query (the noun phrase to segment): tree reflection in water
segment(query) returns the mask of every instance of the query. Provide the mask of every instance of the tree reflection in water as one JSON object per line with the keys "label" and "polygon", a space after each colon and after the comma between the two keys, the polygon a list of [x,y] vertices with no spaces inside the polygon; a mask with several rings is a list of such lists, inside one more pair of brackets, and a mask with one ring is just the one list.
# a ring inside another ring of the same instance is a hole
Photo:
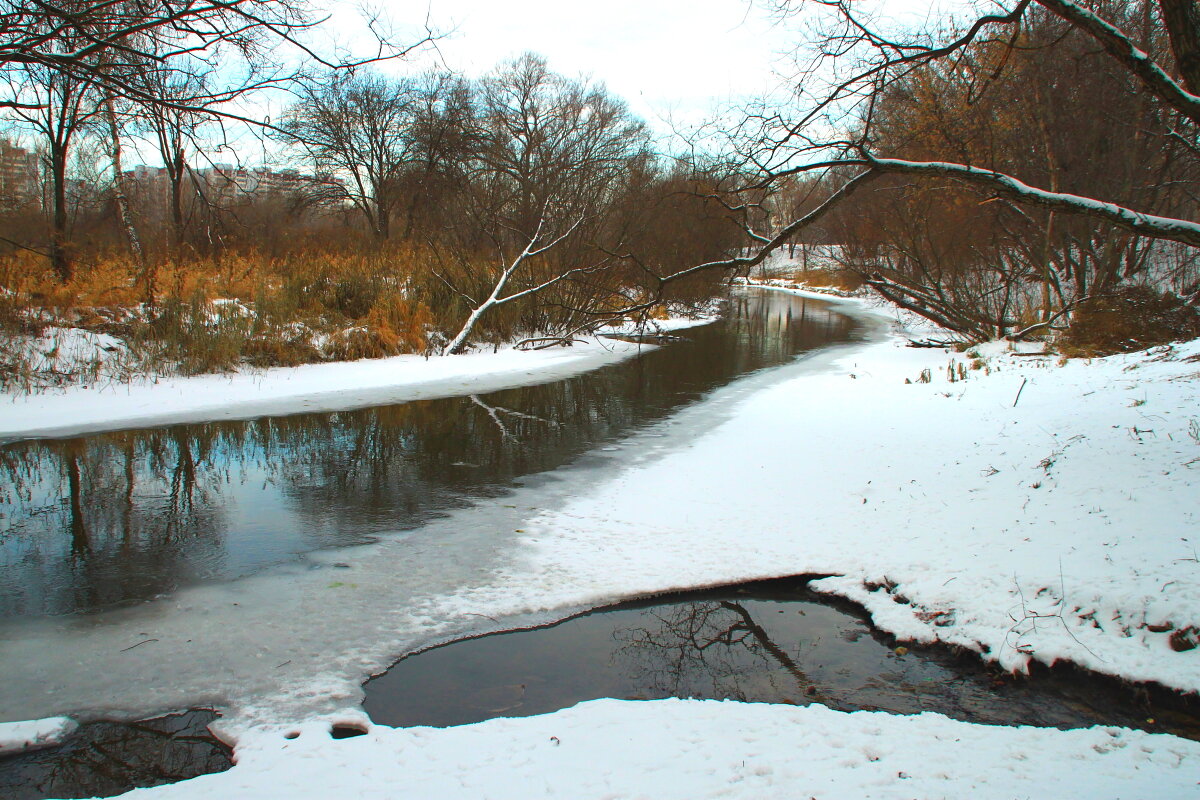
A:
{"label": "tree reflection in water", "polygon": [[633,685],[643,686],[650,694],[673,697],[697,697],[751,701],[769,698],[771,702],[804,703],[818,698],[817,686],[800,667],[794,657],[774,641],[743,604],[728,600],[681,603],[642,613],[643,625],[616,629],[612,637],[622,645],[613,653],[613,662],[619,664]]}
{"label": "tree reflection in water", "polygon": [[786,362],[799,353],[853,337],[858,326],[821,304],[777,294],[755,293],[732,298],[726,321],[685,332],[686,339],[625,362],[570,379],[484,395],[415,402],[349,411],[187,425],[0,445],[0,618],[72,613],[153,597],[185,585],[244,576],[317,549],[360,544],[419,525],[448,510],[510,491],[518,477],[557,468],[597,445],[652,422],[742,374]]}
{"label": "tree reflection in water", "polygon": [[83,725],[62,745],[0,758],[0,795],[8,800],[38,800],[51,797],[70,798],[117,795],[138,787],[156,786],[228,769],[232,766],[231,751],[207,732],[207,726],[217,716],[208,710],[190,712],[134,723],[97,722]]}
{"label": "tree reflection in water", "polygon": [[898,652],[895,642],[872,630],[863,615],[830,603],[806,588],[806,580],[794,577],[701,591],[602,609],[547,627],[501,633],[448,644],[404,659],[366,684],[364,708],[375,722],[392,725],[458,725],[504,716],[546,713],[595,698],[646,699],[672,697],[794,704],[820,703],[839,710],[882,710],[898,713],[933,711],[974,722],[1074,727],[1114,723],[1200,739],[1200,700],[1164,690],[1156,693],[1072,669],[1038,669],[1032,678],[1014,677],[950,648],[916,646]]}

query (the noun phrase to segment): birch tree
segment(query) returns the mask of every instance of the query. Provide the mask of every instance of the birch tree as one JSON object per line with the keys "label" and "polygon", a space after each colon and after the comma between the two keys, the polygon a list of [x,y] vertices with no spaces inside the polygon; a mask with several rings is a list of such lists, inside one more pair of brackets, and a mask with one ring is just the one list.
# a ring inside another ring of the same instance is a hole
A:
{"label": "birch tree", "polygon": [[[530,297],[578,274],[590,271],[595,267],[577,267],[556,274],[551,277],[518,290],[510,290],[509,286],[515,276],[523,270],[528,271],[532,263],[561,244],[572,235],[582,220],[578,221],[556,237],[548,240],[543,238],[543,229],[551,215],[548,208],[541,217],[532,235],[516,255],[501,264],[490,292],[480,303],[465,297],[473,306],[462,327],[446,346],[444,352],[450,355],[462,352],[468,342],[470,336],[480,318],[491,309],[523,298]],[[500,256],[505,256],[501,245]]]}

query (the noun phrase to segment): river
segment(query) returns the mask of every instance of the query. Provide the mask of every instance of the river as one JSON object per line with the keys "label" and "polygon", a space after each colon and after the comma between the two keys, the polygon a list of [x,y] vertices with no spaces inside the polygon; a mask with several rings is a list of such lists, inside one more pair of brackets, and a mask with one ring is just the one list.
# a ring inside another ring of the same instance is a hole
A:
{"label": "river", "polygon": [[[821,302],[772,292],[736,291],[719,322],[682,331],[677,339],[614,365],[569,379],[489,394],[338,412],[176,426],[9,443],[0,448],[0,638],[0,669],[22,677],[0,688],[0,720],[68,712],[87,717],[167,711],[198,703],[247,703],[259,692],[285,691],[306,669],[344,679],[448,633],[441,624],[401,625],[388,621],[427,598],[477,583],[514,555],[513,518],[594,484],[600,475],[698,434],[707,422],[683,431],[673,418],[682,408],[713,403],[714,391],[751,379],[776,380],[777,367],[867,337],[871,328]],[[311,605],[321,624],[307,626],[294,618],[295,608]],[[535,493],[512,504],[514,491]],[[264,676],[259,658],[277,672]]]}
{"label": "river", "polygon": [[[464,640],[481,634],[546,625],[617,599],[611,586],[573,595],[575,606],[514,607],[496,619],[455,603],[516,577],[530,582],[523,525],[629,466],[680,449],[735,411],[739,400],[772,383],[826,368],[837,354],[879,334],[881,323],[818,301],[777,293],[738,291],[720,322],[691,329],[629,360],[569,379],[489,394],[337,412],[113,432],[75,438],[11,442],[0,447],[0,609],[0,721],[69,714],[80,720],[127,720],[203,706],[221,709],[227,734],[253,724],[287,725],[322,714],[360,731],[366,677],[366,710],[384,724],[456,724],[494,716],[540,713],[593,697],[699,696],[905,712],[933,709],[961,718],[1005,724],[1150,726],[1193,737],[1200,728],[1193,705],[1170,692],[1131,691],[1117,682],[1067,670],[1018,682],[947,648],[904,647],[873,630],[858,612],[809,594],[802,579],[733,586],[628,604],[539,630]],[[33,763],[10,769],[13,787],[35,783]],[[129,739],[127,728],[100,725],[87,735]],[[157,733],[147,752],[160,753]],[[45,768],[62,771],[52,755]]]}

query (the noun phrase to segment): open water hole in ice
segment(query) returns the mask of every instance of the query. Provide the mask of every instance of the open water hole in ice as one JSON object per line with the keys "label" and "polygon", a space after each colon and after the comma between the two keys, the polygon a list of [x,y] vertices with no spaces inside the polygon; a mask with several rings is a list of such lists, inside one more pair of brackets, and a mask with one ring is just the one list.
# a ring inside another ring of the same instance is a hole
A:
{"label": "open water hole in ice", "polygon": [[551,471],[660,419],[745,374],[790,362],[799,355],[864,336],[862,325],[821,301],[762,291],[737,291],[730,297],[722,321],[679,332],[679,339],[626,361],[569,379],[493,393],[346,411],[120,431],[76,438],[13,442],[0,445],[0,619],[73,614],[148,600],[186,586],[233,580],[301,559],[312,551],[364,544],[417,527],[453,509],[506,494],[524,476]]}
{"label": "open water hole in ice", "polygon": [[876,710],[907,714],[932,711],[976,723],[1068,727],[1114,724],[1200,739],[1200,702],[1162,689],[1137,688],[1076,669],[1037,669],[1030,677],[1014,677],[983,664],[977,657],[942,647],[901,646],[872,628],[865,617],[844,603],[832,602],[806,588],[805,578],[788,578],[679,594],[604,608],[550,626],[464,639],[407,657],[365,684],[365,709],[374,722],[394,726],[453,726],[498,717],[547,713],[595,698],[648,699],[679,697],[796,704],[821,703],[841,711]]}
{"label": "open water hole in ice", "polygon": [[208,732],[207,725],[217,717],[212,711],[195,710],[134,723],[100,722],[85,723],[59,745],[0,757],[0,796],[8,800],[40,800],[44,798],[77,798],[118,795],[137,787],[157,786],[227,769],[232,766],[231,750]]}
{"label": "open water hole in ice", "polygon": [[[821,703],[840,710],[877,710],[909,714],[932,711],[976,723],[1068,727],[1112,724],[1200,739],[1200,704],[1193,698],[1155,688],[1138,688],[1076,669],[1037,669],[1030,677],[1014,677],[946,647],[903,646],[875,630],[852,605],[813,593],[800,576],[680,593],[602,608],[550,626],[494,634],[457,641],[406,657],[366,684],[364,707],[374,722],[395,726],[453,726],[495,718],[547,713],[595,698],[643,699],[684,697],[795,704]],[[134,723],[97,722],[85,724],[60,746],[0,758],[0,796],[15,800],[116,795],[136,786],[151,786],[230,768],[230,753],[204,727],[216,715],[197,711]],[[362,729],[345,725],[332,730],[334,739],[358,734]]]}

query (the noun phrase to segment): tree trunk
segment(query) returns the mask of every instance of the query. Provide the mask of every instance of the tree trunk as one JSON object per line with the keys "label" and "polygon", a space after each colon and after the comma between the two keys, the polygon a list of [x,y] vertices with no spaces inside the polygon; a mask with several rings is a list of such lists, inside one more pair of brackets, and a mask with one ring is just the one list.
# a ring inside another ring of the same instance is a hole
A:
{"label": "tree trunk", "polygon": [[49,256],[52,267],[62,283],[69,283],[74,276],[74,267],[72,249],[68,234],[68,215],[66,191],[66,155],[65,148],[52,148],[49,158],[52,188],[52,224]]}
{"label": "tree trunk", "polygon": [[388,240],[390,236],[390,229],[391,217],[389,208],[381,204],[377,204],[376,211],[376,237],[378,242],[384,242]]}
{"label": "tree trunk", "polygon": [[489,299],[474,309],[458,333],[446,346],[444,353],[448,355],[455,355],[462,352],[476,323],[490,307],[497,304],[495,299],[498,295],[501,284]]}
{"label": "tree trunk", "polygon": [[1159,4],[1169,36],[1177,70],[1180,74],[1187,89],[1194,94],[1200,94],[1200,4],[1195,0],[1160,0]]}
{"label": "tree trunk", "polygon": [[127,184],[122,162],[122,149],[119,128],[112,98],[108,97],[105,102],[105,112],[111,139],[111,152],[114,177],[114,197],[131,254],[139,273],[144,273],[145,269],[144,251],[135,227],[128,199]]}
{"label": "tree trunk", "polygon": [[182,194],[184,173],[181,162],[177,160],[175,167],[169,175],[170,183],[170,208],[172,229],[171,234],[171,247],[174,258],[179,259],[185,241],[184,220],[182,204]]}

